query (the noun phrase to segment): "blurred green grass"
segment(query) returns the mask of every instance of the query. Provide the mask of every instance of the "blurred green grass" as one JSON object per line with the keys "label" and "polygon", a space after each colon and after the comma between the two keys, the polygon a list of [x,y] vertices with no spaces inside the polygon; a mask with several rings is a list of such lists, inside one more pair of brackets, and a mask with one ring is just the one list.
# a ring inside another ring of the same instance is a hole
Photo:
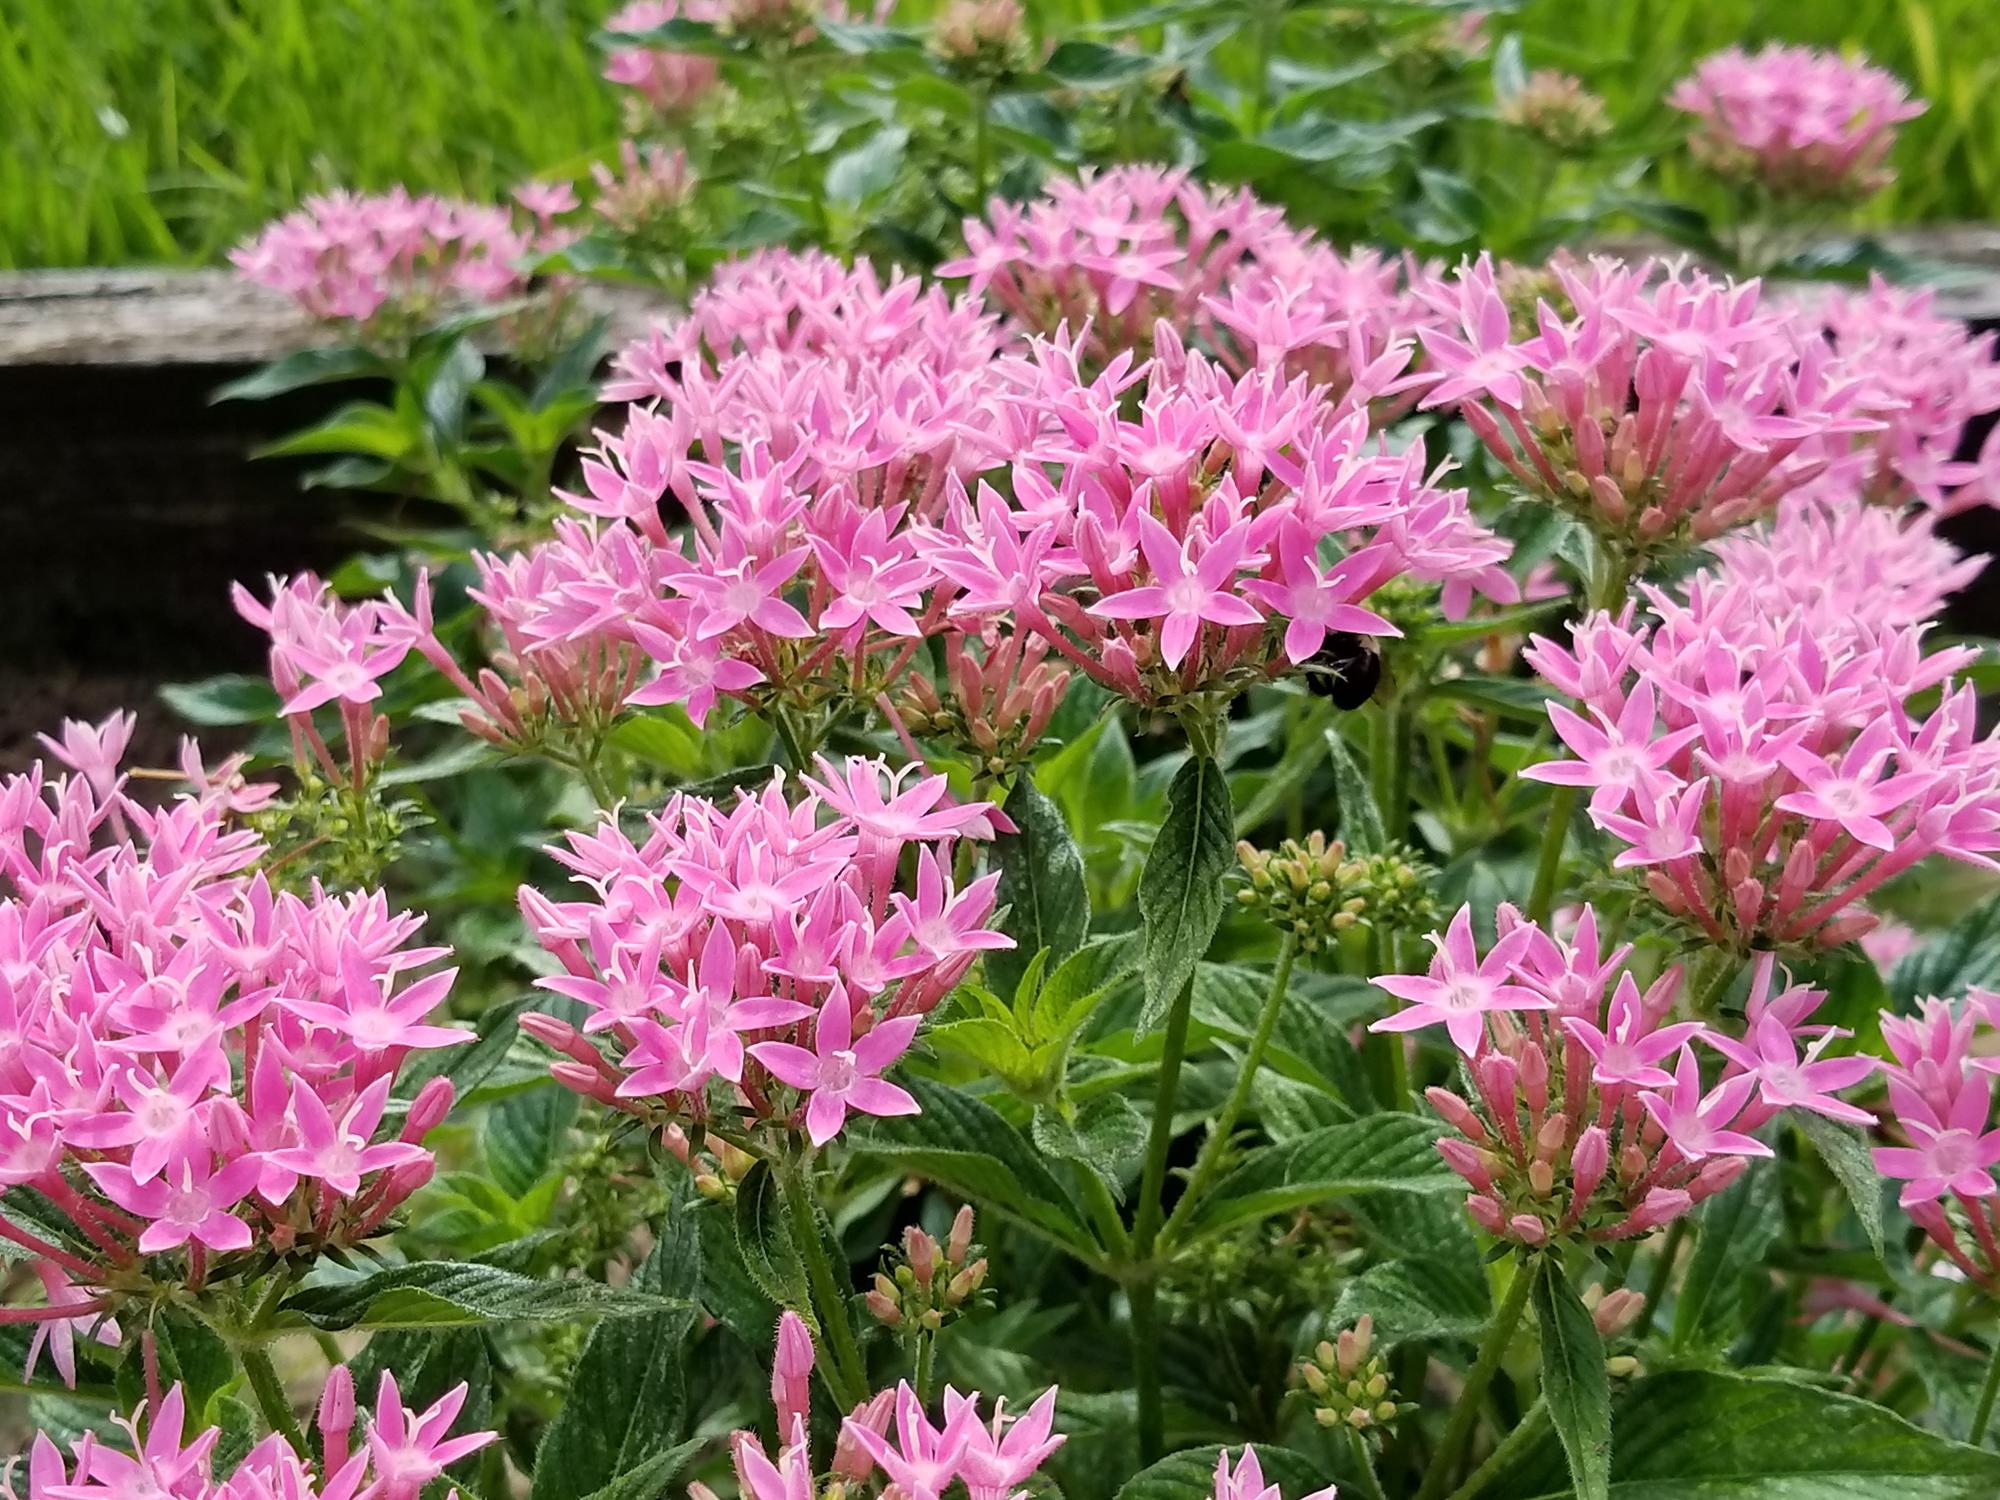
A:
{"label": "blurred green grass", "polygon": [[[618,105],[589,40],[613,0],[0,0],[0,267],[208,260],[309,191],[341,183],[376,189],[394,182],[491,198],[532,172],[570,170],[617,138]],[[1907,128],[1896,159],[1900,180],[1868,210],[1875,221],[2000,218],[2000,0],[1527,0],[1518,14],[1530,64],[1562,66],[1586,77],[1623,117],[1648,110],[1693,57],[1723,45],[1777,38],[1858,48],[1894,70],[1931,101],[1930,112]],[[1123,0],[1034,0],[1039,20],[1115,21]],[[934,0],[906,0],[899,12],[914,18],[934,9]]]}

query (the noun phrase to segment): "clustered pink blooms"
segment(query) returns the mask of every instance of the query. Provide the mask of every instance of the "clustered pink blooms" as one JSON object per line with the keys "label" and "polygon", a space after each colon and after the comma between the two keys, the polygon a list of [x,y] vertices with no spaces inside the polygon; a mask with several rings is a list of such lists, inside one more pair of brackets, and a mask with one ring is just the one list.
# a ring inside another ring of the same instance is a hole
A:
{"label": "clustered pink blooms", "polygon": [[[1342,398],[1273,366],[1236,375],[1167,334],[1147,363],[1125,354],[1086,376],[1073,341],[1013,333],[974,303],[817,255],[764,254],[723,270],[680,322],[621,353],[607,394],[633,402],[625,426],[585,458],[582,492],[563,497],[588,516],[521,561],[506,621],[514,658],[524,642],[619,664],[600,680],[634,706],[679,703],[700,723],[721,695],[808,716],[882,707],[929,637],[943,637],[961,714],[973,698],[1011,705],[1005,759],[1020,754],[1054,707],[1056,673],[1077,670],[1140,702],[1169,705],[1193,693],[1232,692],[1304,661],[1332,631],[1391,632],[1391,624],[1362,601],[1392,579],[1437,589],[1447,614],[1464,615],[1475,593],[1512,603],[1519,591],[1503,567],[1510,546],[1473,518],[1464,491],[1441,488],[1416,449],[1394,456],[1373,445],[1361,388]],[[652,682],[624,687],[628,647],[658,664]],[[683,513],[692,529],[685,541],[668,528]]]}
{"label": "clustered pink blooms", "polygon": [[2000,1129],[1993,1110],[1994,1077],[2000,1076],[2000,1056],[1993,1045],[2000,1032],[2000,994],[1975,988],[1958,1004],[1933,998],[1920,1001],[1916,1015],[1882,1014],[1881,1028],[1893,1060],[1885,1065],[1890,1121],[1906,1144],[1875,1148],[1874,1164],[1884,1176],[1901,1181],[1900,1205],[1967,1277],[1992,1297],[2000,1298]]}
{"label": "clustered pink blooms", "polygon": [[1840,368],[1859,384],[1854,407],[1880,425],[1833,446],[1828,470],[1812,487],[1812,492],[1843,499],[1855,495],[1889,507],[1918,503],[1946,515],[1976,504],[2000,504],[2000,443],[1990,439],[1979,464],[1957,458],[1969,425],[2000,408],[2000,364],[1995,361],[1995,333],[1973,333],[1962,320],[1935,311],[1933,288],[1895,288],[1877,276],[1863,293],[1834,289],[1802,305],[1797,315],[1802,327],[1820,329]]}
{"label": "clustered pink blooms", "polygon": [[[1852,1122],[1872,1123],[1872,1117],[1834,1096],[1871,1075],[1874,1058],[1823,1055],[1845,1033],[1807,1024],[1825,994],[1789,985],[1773,994],[1775,964],[1764,954],[1753,973],[1744,1037],[1734,1038],[1700,1021],[1668,1021],[1682,990],[1682,971],[1673,967],[1643,989],[1627,965],[1631,945],[1602,949],[1592,908],[1583,907],[1570,938],[1557,937],[1504,904],[1497,914],[1497,942],[1479,955],[1467,906],[1433,942],[1436,951],[1427,975],[1382,975],[1371,982],[1409,1005],[1371,1025],[1374,1031],[1404,1032],[1441,1024],[1464,1060],[1472,1098],[1442,1087],[1426,1091],[1433,1108],[1457,1133],[1439,1141],[1440,1154],[1471,1188],[1467,1209],[1487,1232],[1531,1247],[1566,1238],[1612,1241],[1643,1234],[1672,1221],[1736,1179],[1751,1157],[1773,1154],[1753,1134],[1783,1107]],[[1705,1085],[1694,1043],[1702,1043],[1724,1060],[1719,1081]]]}
{"label": "clustered pink blooms", "polygon": [[[683,794],[648,816],[649,835],[637,845],[611,820],[551,851],[591,893],[591,899],[559,904],[524,886],[519,899],[530,929],[565,971],[537,983],[584,1008],[581,1030],[553,1016],[526,1016],[523,1027],[564,1055],[553,1070],[564,1085],[642,1117],[712,1118],[716,1089],[727,1090],[728,1108],[762,1120],[797,1121],[817,1147],[836,1137],[851,1111],[880,1117],[912,1114],[917,1101],[882,1075],[908,1049],[923,1017],[956,985],[980,954],[1013,942],[983,925],[993,911],[997,873],[957,890],[950,869],[957,839],[992,836],[992,808],[950,801],[944,779],[859,758],[819,764],[819,774],[792,781],[781,772],[758,793],[741,792],[732,807]],[[914,889],[899,889],[898,869],[908,852]]]}
{"label": "clustered pink blooms", "polygon": [[1886,160],[1900,124],[1925,111],[1895,76],[1868,63],[1809,48],[1770,45],[1752,54],[1735,47],[1707,56],[1666,96],[1669,105],[1694,117],[1688,141],[1695,160],[1732,184],[1757,188],[1775,198],[1790,200],[1852,199],[1871,195],[1887,182]]}
{"label": "clustered pink blooms", "polygon": [[1872,431],[1880,424],[1860,407],[1860,379],[1789,312],[1762,299],[1758,285],[1717,281],[1695,271],[1595,258],[1581,264],[1560,258],[1548,267],[1549,294],[1536,302],[1534,332],[1519,335],[1490,260],[1485,255],[1430,291],[1448,326],[1418,329],[1432,381],[1422,405],[1453,406],[1524,490],[1585,520],[1618,552],[1635,561],[1674,544],[1709,541],[1733,526],[1762,516],[1826,469],[1828,439]]}
{"label": "clustered pink blooms", "polygon": [[[1066,1439],[1052,1431],[1058,1390],[1050,1386],[1022,1414],[1008,1414],[1004,1401],[995,1401],[990,1419],[980,1416],[978,1393],[962,1394],[947,1385],[942,1398],[943,1422],[933,1425],[918,1394],[906,1381],[863,1402],[843,1421],[830,1470],[835,1481],[862,1485],[877,1476],[902,1500],[937,1500],[955,1482],[963,1485],[969,1500],[1023,1500],[1025,1484]],[[732,1457],[742,1500],[815,1500],[819,1494],[807,1439],[807,1388],[814,1365],[813,1345],[803,1319],[787,1310],[779,1320],[772,1390],[781,1441],[775,1463],[749,1430],[732,1434]],[[714,1500],[706,1485],[691,1486],[691,1500]]]}
{"label": "clustered pink blooms", "polygon": [[123,738],[113,725],[90,737],[71,726],[64,755],[80,774],[51,777],[40,762],[0,783],[0,1140],[0,1196],[31,1188],[68,1216],[60,1229],[0,1217],[0,1233],[38,1258],[49,1305],[12,1315],[64,1319],[81,1332],[119,1299],[98,1290],[151,1256],[184,1255],[171,1276],[198,1284],[237,1265],[226,1258],[259,1246],[283,1255],[366,1239],[433,1173],[422,1139],[451,1107],[452,1085],[435,1078],[408,1101],[391,1100],[399,1072],[412,1053],[466,1041],[468,1033],[426,1022],[455,979],[451,968],[413,977],[448,951],[410,945],[422,918],[391,909],[381,893],[276,892],[256,866],[266,850],[255,834],[229,826],[235,790],[212,782],[160,809],[128,797],[115,763]]}
{"label": "clustered pink blooms", "polygon": [[497,304],[519,295],[527,284],[520,264],[536,247],[535,235],[518,227],[505,209],[427,195],[413,196],[399,187],[378,196],[336,192],[307,199],[302,208],[266,226],[258,236],[231,252],[231,261],[247,279],[291,297],[310,317],[369,325],[393,320],[397,327],[418,326],[455,306]]}
{"label": "clustered pink blooms", "polygon": [[987,297],[1027,328],[1050,334],[1065,325],[1086,338],[1096,359],[1145,345],[1162,319],[1186,331],[1201,325],[1205,302],[1262,259],[1291,261],[1303,254],[1310,237],[1287,225],[1282,210],[1241,189],[1212,188],[1194,181],[1186,171],[1138,163],[1051,180],[1040,197],[1022,206],[995,197],[984,220],[972,217],[963,224],[968,254],[936,268],[941,279],[967,279],[971,294]]}
{"label": "clustered pink blooms", "polygon": [[[614,47],[602,72],[607,81],[634,90],[656,114],[670,119],[685,116],[715,89],[719,82],[719,64],[710,56],[649,44]],[[727,6],[720,0],[632,0],[605,20],[607,33],[646,33],[678,20],[712,24],[723,19]]]}
{"label": "clustered pink blooms", "polygon": [[595,190],[593,210],[609,227],[626,236],[640,237],[672,230],[695,193],[697,181],[683,149],[641,144],[628,138],[620,144],[616,167],[601,162],[593,164],[591,171]]}
{"label": "clustered pink blooms", "polygon": [[[403,611],[391,601],[342,602],[318,576],[305,573],[286,578],[268,578],[269,603],[261,601],[240,583],[231,588],[237,614],[269,637],[269,671],[292,736],[295,761],[302,766],[314,765],[336,784],[346,781],[359,788],[388,751],[389,722],[373,706],[382,695],[381,680],[402,663],[414,642]],[[331,705],[339,711],[347,763],[344,767],[316,728],[313,711]]]}
{"label": "clustered pink blooms", "polygon": [[[130,1500],[137,1495],[172,1500],[416,1500],[421,1490],[455,1463],[496,1439],[492,1431],[449,1436],[469,1389],[462,1383],[421,1413],[404,1407],[393,1375],[382,1374],[375,1411],[363,1432],[357,1434],[353,1380],[346,1366],[333,1367],[317,1413],[323,1453],[317,1465],[276,1433],[263,1438],[222,1477],[214,1471],[222,1430],[214,1427],[185,1438],[186,1404],[182,1386],[174,1384],[148,1413],[144,1407],[132,1418],[113,1418],[127,1436],[129,1452],[87,1430],[74,1441],[68,1462],[47,1432],[38,1432],[27,1460],[27,1500]],[[11,1485],[0,1485],[0,1491],[13,1500]]]}
{"label": "clustered pink blooms", "polygon": [[[1525,654],[1535,670],[1580,707],[1551,702],[1550,718],[1575,759],[1537,764],[1522,773],[1532,779],[1590,789],[1589,816],[1623,845],[1613,864],[1641,871],[1654,898],[1712,943],[1729,947],[1835,945],[1867,933],[1877,918],[1856,905],[1886,881],[1933,853],[1991,868],[2000,845],[2000,737],[1977,737],[1975,690],[1951,682],[1970,654],[1954,647],[1924,655],[1922,626],[1906,622],[1927,588],[1822,588],[1823,579],[1855,582],[1879,565],[1884,577],[1908,579],[1912,570],[1887,553],[1872,560],[1857,555],[1856,542],[1911,546],[1913,558],[1936,557],[1937,539],[1919,524],[1905,531],[1854,508],[1784,539],[1740,540],[1720,569],[1697,572],[1678,593],[1649,587],[1642,591],[1659,623],[1642,625],[1630,606],[1620,616],[1597,612],[1573,626],[1568,646],[1536,637]],[[1942,699],[1926,713],[1912,701],[1934,689]],[[1828,538],[1829,552],[1810,553],[1819,535]]]}

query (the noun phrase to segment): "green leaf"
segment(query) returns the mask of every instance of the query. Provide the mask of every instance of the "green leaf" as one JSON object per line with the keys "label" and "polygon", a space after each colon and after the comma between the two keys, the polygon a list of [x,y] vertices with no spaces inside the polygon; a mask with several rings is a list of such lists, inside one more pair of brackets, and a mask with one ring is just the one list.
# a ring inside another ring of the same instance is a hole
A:
{"label": "green leaf", "polygon": [[1364,1315],[1372,1317],[1377,1341],[1385,1347],[1412,1340],[1476,1339],[1489,1320],[1490,1302],[1486,1280],[1478,1264],[1466,1269],[1438,1256],[1420,1255],[1377,1263],[1344,1285],[1331,1318],[1334,1323],[1348,1326]]}
{"label": "green leaf", "polygon": [[1693,1344],[1712,1346],[1723,1345],[1740,1326],[1740,1312],[1755,1299],[1746,1297],[1768,1250],[1783,1228],[1783,1209],[1776,1174],[1767,1164],[1753,1163],[1732,1185],[1703,1204],[1698,1213],[1699,1241],[1676,1304],[1671,1344],[1678,1350]]}
{"label": "green leaf", "polygon": [[555,1166],[579,1109],[578,1096],[570,1090],[550,1083],[498,1101],[485,1115],[484,1144],[487,1166],[497,1184],[512,1197],[522,1198]]}
{"label": "green leaf", "polygon": [[1540,1327],[1542,1391],[1552,1422],[1567,1457],[1577,1500],[1608,1500],[1612,1438],[1610,1396],[1603,1343],[1591,1315],[1568,1280],[1555,1256],[1543,1256],[1537,1268],[1516,1273],[1536,1275],[1532,1295]]}
{"label": "green leaf", "polygon": [[[672,1310],[648,1316],[602,1321],[593,1329],[575,1365],[567,1399],[547,1429],[536,1458],[529,1500],[583,1500],[669,1454],[688,1423],[685,1383],[686,1343],[694,1324],[695,1308],[685,1301]],[[690,1215],[677,1211],[669,1217],[664,1235],[631,1277],[631,1288],[663,1298],[695,1289],[702,1274],[697,1229]]]}
{"label": "green leaf", "polygon": [[519,1015],[547,997],[538,993],[490,1006],[475,1023],[475,1038],[455,1046],[416,1053],[399,1073],[393,1098],[407,1102],[415,1097],[423,1085],[438,1077],[450,1079],[460,1102],[503,1063],[517,1038]]}
{"label": "green leaf", "polygon": [[1382,1191],[1461,1193],[1464,1184],[1437,1155],[1432,1124],[1414,1116],[1386,1113],[1319,1129],[1280,1145],[1256,1149],[1218,1183],[1188,1223],[1187,1238],[1195,1239],[1250,1219],[1265,1217],[1349,1194]]}
{"label": "green leaf", "polygon": [[616,1288],[582,1279],[541,1280],[483,1265],[435,1261],[411,1263],[350,1280],[302,1288],[287,1300],[283,1308],[321,1329],[459,1327],[508,1322],[565,1322],[588,1317],[634,1317],[667,1312],[681,1304],[630,1288]]}
{"label": "green leaf", "polygon": [[218,386],[208,397],[212,404],[233,400],[261,400],[319,384],[383,374],[382,360],[364,349],[343,346],[300,350],[267,364],[248,375]]}
{"label": "green leaf", "polygon": [[832,203],[857,204],[879,195],[893,185],[903,164],[910,135],[909,128],[898,125],[880,127],[861,145],[837,155],[828,163],[825,179],[825,194]]}
{"label": "green leaf", "polygon": [[1329,726],[1324,735],[1330,767],[1334,776],[1340,833],[1348,848],[1358,854],[1380,852],[1387,842],[1381,817],[1368,782],[1337,728]]}
{"label": "green leaf", "polygon": [[944,1085],[913,1078],[904,1081],[922,1109],[918,1116],[883,1120],[851,1142],[856,1152],[930,1179],[1032,1229],[1087,1261],[1095,1261],[1100,1250],[1066,1187],[1049,1171],[1041,1156],[1013,1127],[981,1099]]}
{"label": "green leaf", "polygon": [[1038,952],[1047,951],[1047,964],[1053,969],[1078,949],[1089,931],[1090,903],[1082,857],[1059,808],[1035,786],[1032,776],[1024,771],[1008,795],[1003,808],[1018,830],[995,839],[994,854],[1000,872],[996,900],[1009,911],[1002,929],[1017,942],[1015,949],[990,952],[984,962],[988,982],[999,992],[1012,994],[1028,964]]}
{"label": "green leaf", "polygon": [[273,722],[279,717],[280,699],[269,678],[240,674],[224,674],[195,682],[165,684],[158,689],[161,699],[181,717],[200,727],[224,727]]}
{"label": "green leaf", "polygon": [[[1117,1491],[1115,1500],[1207,1500],[1215,1494],[1218,1459],[1223,1450],[1215,1445],[1175,1452],[1136,1474]],[[1299,1496],[1324,1488],[1331,1477],[1305,1456],[1290,1449],[1259,1443],[1254,1448],[1267,1485],[1276,1485],[1285,1496]],[[1241,1449],[1232,1449],[1232,1466],[1241,1459]]]}
{"label": "green leaf", "polygon": [[1191,981],[1196,964],[1206,952],[1226,905],[1223,878],[1233,862],[1233,817],[1225,776],[1213,759],[1191,755],[1169,788],[1166,814],[1141,875],[1138,895],[1144,938],[1145,996],[1136,1029],[1142,1035],[1156,1026],[1182,989]]}
{"label": "green leaf", "polygon": [[1144,1150],[1148,1125],[1131,1101],[1119,1093],[1099,1095],[1083,1105],[1072,1123],[1047,1106],[1037,1107],[1030,1125],[1033,1144],[1051,1157],[1077,1162],[1096,1173],[1116,1200],[1122,1201],[1124,1180]]}
{"label": "green leaf", "polygon": [[1066,84],[1087,88],[1115,86],[1148,73],[1158,65],[1153,58],[1144,54],[1124,51],[1101,43],[1071,38],[1063,41],[1054,48],[1044,65],[1046,74]]}
{"label": "green leaf", "polygon": [[779,1306],[812,1307],[808,1275],[793,1240],[778,1181],[767,1163],[758,1161],[742,1179],[735,1195],[735,1240],[742,1265],[764,1295]]}
{"label": "green leaf", "polygon": [[1916,1000],[1929,996],[1954,997],[1964,994],[1968,986],[1994,987],[2000,984],[2000,898],[1964,916],[1945,931],[1902,959],[1889,977],[1889,993],[1899,1009],[1910,1010]]}
{"label": "green leaf", "polygon": [[445,443],[455,445],[463,439],[469,395],[485,374],[485,359],[469,336],[460,336],[447,346],[422,393],[422,403],[426,421]]}
{"label": "green leaf", "polygon": [[1477,674],[1469,674],[1439,682],[1431,688],[1429,696],[1467,703],[1534,724],[1545,723],[1550,694],[1548,689],[1530,679]]}
{"label": "green leaf", "polygon": [[[1992,1500],[2000,1491],[2000,1453],[1982,1452],[1923,1430],[1877,1405],[1789,1378],[1683,1370],[1642,1378],[1621,1391],[1614,1410],[1609,1500]],[[1563,1450],[1552,1436],[1491,1469],[1483,1494],[1514,1500],[1565,1500],[1574,1495]]]}
{"label": "green leaf", "polygon": [[420,443],[420,433],[395,410],[374,402],[350,402],[339,408],[321,422],[255,450],[254,456],[261,458],[355,452],[386,460],[400,460]]}
{"label": "green leaf", "polygon": [[1886,1258],[1886,1240],[1882,1196],[1883,1180],[1875,1168],[1866,1140],[1854,1129],[1807,1110],[1793,1108],[1788,1115],[1842,1185],[1878,1258]]}
{"label": "green leaf", "polygon": [[697,1437],[655,1454],[636,1467],[623,1472],[600,1489],[592,1492],[585,1500],[657,1500],[666,1493],[672,1482],[709,1441],[704,1437]]}

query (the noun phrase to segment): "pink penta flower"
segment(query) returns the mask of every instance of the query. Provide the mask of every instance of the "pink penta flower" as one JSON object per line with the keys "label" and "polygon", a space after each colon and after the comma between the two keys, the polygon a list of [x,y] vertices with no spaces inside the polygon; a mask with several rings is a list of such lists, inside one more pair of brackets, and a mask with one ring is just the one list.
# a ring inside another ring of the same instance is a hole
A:
{"label": "pink penta flower", "polygon": [[1089,613],[1111,619],[1164,619],[1160,640],[1161,658],[1169,668],[1178,668],[1197,639],[1204,621],[1225,626],[1254,626],[1262,623],[1262,614],[1234,591],[1236,576],[1249,544],[1250,522],[1239,522],[1206,546],[1192,538],[1185,547],[1151,513],[1141,512],[1137,521],[1139,545],[1154,582],[1122,591],[1090,605]]}
{"label": "pink penta flower", "polygon": [[1904,1181],[1899,1199],[1905,1208],[1938,1200],[1948,1193],[1978,1200],[2000,1194],[1993,1170],[2000,1162],[2000,1128],[1986,1129],[1993,1082],[1987,1075],[1970,1076],[1943,1117],[1925,1118],[1920,1108],[1904,1111],[1900,1120],[1912,1143],[1907,1147],[1878,1147],[1873,1151],[1875,1166],[1886,1176]]}
{"label": "pink penta flower", "polygon": [[[76,1388],[76,1338],[80,1333],[107,1347],[118,1348],[123,1338],[117,1321],[92,1310],[73,1317],[54,1317],[39,1321],[29,1343],[22,1377],[31,1381],[41,1356],[45,1350],[67,1388]],[[61,1269],[45,1259],[34,1263],[47,1303],[51,1308],[94,1303],[100,1294],[97,1289],[73,1284]]]}
{"label": "pink penta flower", "polygon": [[1485,1017],[1488,1013],[1554,1010],[1552,1000],[1514,981],[1510,968],[1531,942],[1531,930],[1520,926],[1498,941],[1483,961],[1479,958],[1472,930],[1469,905],[1458,911],[1445,935],[1429,934],[1435,953],[1427,975],[1379,975],[1370,983],[1409,1003],[1409,1008],[1375,1020],[1369,1030],[1379,1032],[1404,1032],[1442,1024],[1454,1045],[1468,1057],[1477,1052],[1485,1036]]}
{"label": "pink penta flower", "polygon": [[919,1016],[892,1017],[880,1022],[857,1042],[852,1035],[852,1006],[844,987],[837,983],[831,987],[817,1017],[812,1050],[787,1042],[760,1042],[749,1047],[750,1054],[780,1080],[809,1096],[806,1108],[807,1132],[814,1146],[823,1146],[841,1131],[850,1110],[881,1117],[911,1115],[920,1111],[910,1093],[878,1076],[907,1050],[921,1021]]}
{"label": "pink penta flower", "polygon": [[1746,1039],[1738,1040],[1710,1030],[1702,1038],[1757,1081],[1760,1101],[1774,1108],[1797,1108],[1856,1125],[1872,1126],[1876,1117],[1864,1109],[1833,1097],[1834,1092],[1861,1084],[1877,1070],[1879,1060],[1865,1056],[1822,1057],[1821,1052],[1839,1033],[1827,1029],[1810,1044],[1802,1060],[1793,1030],[1780,1016],[1768,1013],[1759,1018]]}
{"label": "pink penta flower", "polygon": [[393,1374],[384,1370],[380,1383],[375,1418],[367,1438],[380,1500],[414,1500],[422,1487],[461,1459],[491,1443],[498,1434],[491,1432],[472,1433],[453,1438],[448,1434],[465,1402],[468,1388],[462,1384],[449,1391],[421,1413],[403,1407]]}
{"label": "pink penta flower", "polygon": [[1700,1022],[1685,1022],[1657,1027],[1632,976],[1627,972],[1614,990],[1603,1029],[1582,1016],[1564,1016],[1561,1024],[1592,1059],[1592,1076],[1597,1083],[1647,1088],[1667,1087],[1673,1079],[1658,1063],[1680,1050],[1686,1041],[1704,1032]]}
{"label": "pink penta flower", "polygon": [[897,1387],[894,1415],[895,1441],[850,1417],[842,1432],[863,1449],[907,1500],[938,1500],[955,1477],[978,1416],[969,1403],[959,1405],[941,1427],[932,1427],[923,1409],[923,1403],[906,1381]]}
{"label": "pink penta flower", "polygon": [[256,1185],[262,1167],[255,1158],[240,1155],[211,1173],[204,1160],[184,1160],[172,1174],[140,1182],[130,1166],[117,1162],[86,1163],[84,1169],[116,1205],[149,1221],[137,1244],[142,1254],[154,1254],[194,1241],[217,1252],[247,1249],[253,1241],[249,1225],[229,1212]]}
{"label": "pink penta flower", "polygon": [[[1260,1463],[1252,1446],[1246,1444],[1233,1468],[1226,1448],[1218,1457],[1213,1496],[1213,1500],[1285,1500],[1277,1483],[1266,1483]],[[1299,1500],[1336,1500],[1336,1487],[1330,1486],[1305,1496]]]}
{"label": "pink penta flower", "polygon": [[969,1500],[1010,1500],[1064,1442],[1065,1436],[1051,1433],[1058,1391],[1054,1386],[1043,1392],[1024,1414],[1009,1418],[1004,1411],[1004,1402],[997,1401],[989,1424],[977,1419],[977,1395],[962,1395],[947,1385],[943,1398],[947,1430],[959,1425],[966,1438],[958,1462],[958,1476],[967,1488]]}
{"label": "pink penta flower", "polygon": [[1743,1111],[1758,1080],[1747,1073],[1723,1081],[1712,1091],[1704,1093],[1699,1067],[1692,1048],[1684,1044],[1672,1083],[1663,1090],[1650,1090],[1639,1096],[1646,1110],[1675,1148],[1689,1161],[1701,1161],[1712,1155],[1773,1156],[1773,1150],[1752,1136],[1728,1128]]}

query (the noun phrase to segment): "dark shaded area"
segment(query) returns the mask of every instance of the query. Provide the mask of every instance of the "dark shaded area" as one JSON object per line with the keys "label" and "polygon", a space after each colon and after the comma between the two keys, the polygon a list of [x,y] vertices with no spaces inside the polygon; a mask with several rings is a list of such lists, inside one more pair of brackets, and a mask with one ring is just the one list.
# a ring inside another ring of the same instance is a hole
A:
{"label": "dark shaded area", "polygon": [[209,393],[242,369],[212,366],[158,368],[11,366],[0,370],[0,767],[16,769],[36,754],[34,735],[70,717],[94,720],[125,706],[141,717],[132,759],[139,764],[169,764],[183,724],[157,697],[159,685],[228,671],[263,671],[261,638],[235,615],[227,596],[231,581],[306,568],[328,569],[357,548],[357,535],[344,523],[352,508],[328,492],[300,493],[301,463],[249,460],[250,449],[324,415],[329,393],[313,389],[271,402],[208,404]]}

